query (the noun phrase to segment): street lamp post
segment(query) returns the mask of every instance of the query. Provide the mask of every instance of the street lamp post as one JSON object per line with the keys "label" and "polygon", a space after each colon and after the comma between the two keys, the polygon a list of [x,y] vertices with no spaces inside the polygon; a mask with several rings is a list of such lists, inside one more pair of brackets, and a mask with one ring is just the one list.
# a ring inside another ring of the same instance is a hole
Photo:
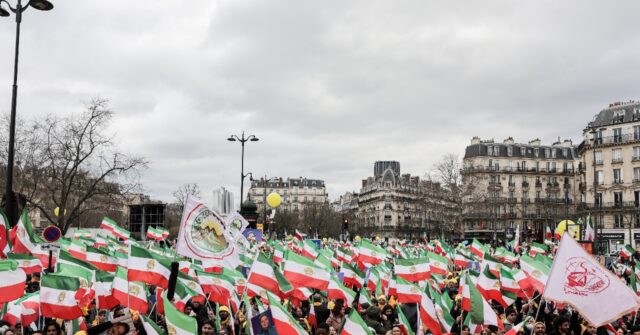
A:
{"label": "street lamp post", "polygon": [[[594,192],[594,208],[597,212],[598,205],[597,188],[598,181],[596,168],[597,164],[596,159],[596,152],[595,148],[597,143],[596,140],[596,136],[597,132],[595,128],[593,128],[590,133],[592,136],[591,140],[593,153],[593,170]],[[596,218],[596,226],[594,230],[594,244],[596,248],[596,254],[600,254],[601,251],[599,231],[598,232],[599,227],[602,223]]]}
{"label": "street lamp post", "polygon": [[18,84],[17,86],[18,70],[19,49],[20,31],[20,27],[22,19],[22,13],[30,7],[43,11],[47,11],[53,9],[53,4],[46,0],[30,0],[23,6],[22,0],[18,0],[15,8],[6,0],[0,0],[0,12],[0,16],[5,17],[10,16],[9,12],[1,6],[3,3],[6,4],[10,11],[14,13],[16,17],[16,34],[15,39],[14,68],[11,107],[10,118],[9,141],[7,168],[5,199],[5,209],[10,225],[13,225],[17,220],[18,215],[16,205],[16,198],[13,189],[13,177],[15,146],[15,130]]}
{"label": "street lamp post", "polygon": [[241,174],[240,197],[240,206],[242,206],[243,200],[243,184],[244,180],[250,173],[244,174],[244,148],[247,141],[255,142],[260,140],[254,135],[250,135],[246,137],[243,130],[241,137],[235,135],[231,135],[227,140],[232,142],[239,141],[241,144],[242,149],[241,154]]}

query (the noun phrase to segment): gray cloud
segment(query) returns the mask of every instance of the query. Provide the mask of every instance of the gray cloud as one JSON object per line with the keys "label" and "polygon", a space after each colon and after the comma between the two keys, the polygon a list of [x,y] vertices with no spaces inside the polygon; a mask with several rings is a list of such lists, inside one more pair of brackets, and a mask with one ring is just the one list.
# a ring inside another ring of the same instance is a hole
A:
{"label": "gray cloud", "polygon": [[[263,0],[187,1],[55,1],[55,10],[44,14],[31,9],[24,17],[21,47],[19,112],[22,117],[79,111],[83,102],[97,96],[110,98],[117,115],[112,127],[123,150],[148,157],[153,163],[143,178],[147,192],[160,199],[171,200],[171,192],[183,183],[198,182],[210,201],[209,190],[223,185],[238,190],[240,145],[225,140],[228,135],[246,130],[262,139],[247,146],[246,167],[256,175],[325,178],[331,196],[359,188],[360,180],[370,175],[375,159],[399,159],[405,172],[423,176],[443,154],[451,152],[461,155],[472,135],[501,140],[510,135],[523,142],[539,136],[547,144],[559,137],[580,140],[581,130],[595,113],[612,101],[637,98],[640,21],[635,17],[640,5],[632,0],[604,4],[596,1],[472,2],[403,1],[267,1]],[[9,112],[14,22],[0,20],[0,60],[0,112]]]}

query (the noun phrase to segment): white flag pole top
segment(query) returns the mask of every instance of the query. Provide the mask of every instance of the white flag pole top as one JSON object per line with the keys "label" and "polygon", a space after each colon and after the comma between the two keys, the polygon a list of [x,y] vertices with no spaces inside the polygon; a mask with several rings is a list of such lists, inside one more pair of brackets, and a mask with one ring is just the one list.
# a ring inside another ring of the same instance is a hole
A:
{"label": "white flag pole top", "polygon": [[574,306],[584,318],[597,327],[611,322],[640,308],[640,298],[616,276],[606,269],[580,246],[566,231],[561,238],[559,249],[554,259],[545,289],[542,298],[560,303],[566,303]]}

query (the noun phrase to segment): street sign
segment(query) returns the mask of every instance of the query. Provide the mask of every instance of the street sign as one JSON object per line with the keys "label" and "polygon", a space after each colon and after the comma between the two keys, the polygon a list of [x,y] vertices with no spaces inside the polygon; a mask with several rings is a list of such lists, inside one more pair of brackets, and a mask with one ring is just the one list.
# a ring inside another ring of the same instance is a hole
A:
{"label": "street sign", "polygon": [[44,250],[49,250],[56,249],[60,249],[60,245],[57,243],[44,243],[40,245],[43,251]]}
{"label": "street sign", "polygon": [[43,230],[42,235],[45,240],[46,241],[51,243],[55,242],[60,238],[62,234],[61,230],[57,227],[52,225],[50,225]]}

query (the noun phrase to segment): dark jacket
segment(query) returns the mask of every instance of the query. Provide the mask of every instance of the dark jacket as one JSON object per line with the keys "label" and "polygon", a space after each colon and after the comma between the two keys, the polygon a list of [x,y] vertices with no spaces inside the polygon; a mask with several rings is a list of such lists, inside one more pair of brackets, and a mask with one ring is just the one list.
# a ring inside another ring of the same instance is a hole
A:
{"label": "dark jacket", "polygon": [[379,308],[375,306],[370,306],[366,311],[364,321],[368,327],[372,328],[378,335],[382,334],[383,335],[389,330],[383,324],[380,320],[380,316],[381,312]]}

